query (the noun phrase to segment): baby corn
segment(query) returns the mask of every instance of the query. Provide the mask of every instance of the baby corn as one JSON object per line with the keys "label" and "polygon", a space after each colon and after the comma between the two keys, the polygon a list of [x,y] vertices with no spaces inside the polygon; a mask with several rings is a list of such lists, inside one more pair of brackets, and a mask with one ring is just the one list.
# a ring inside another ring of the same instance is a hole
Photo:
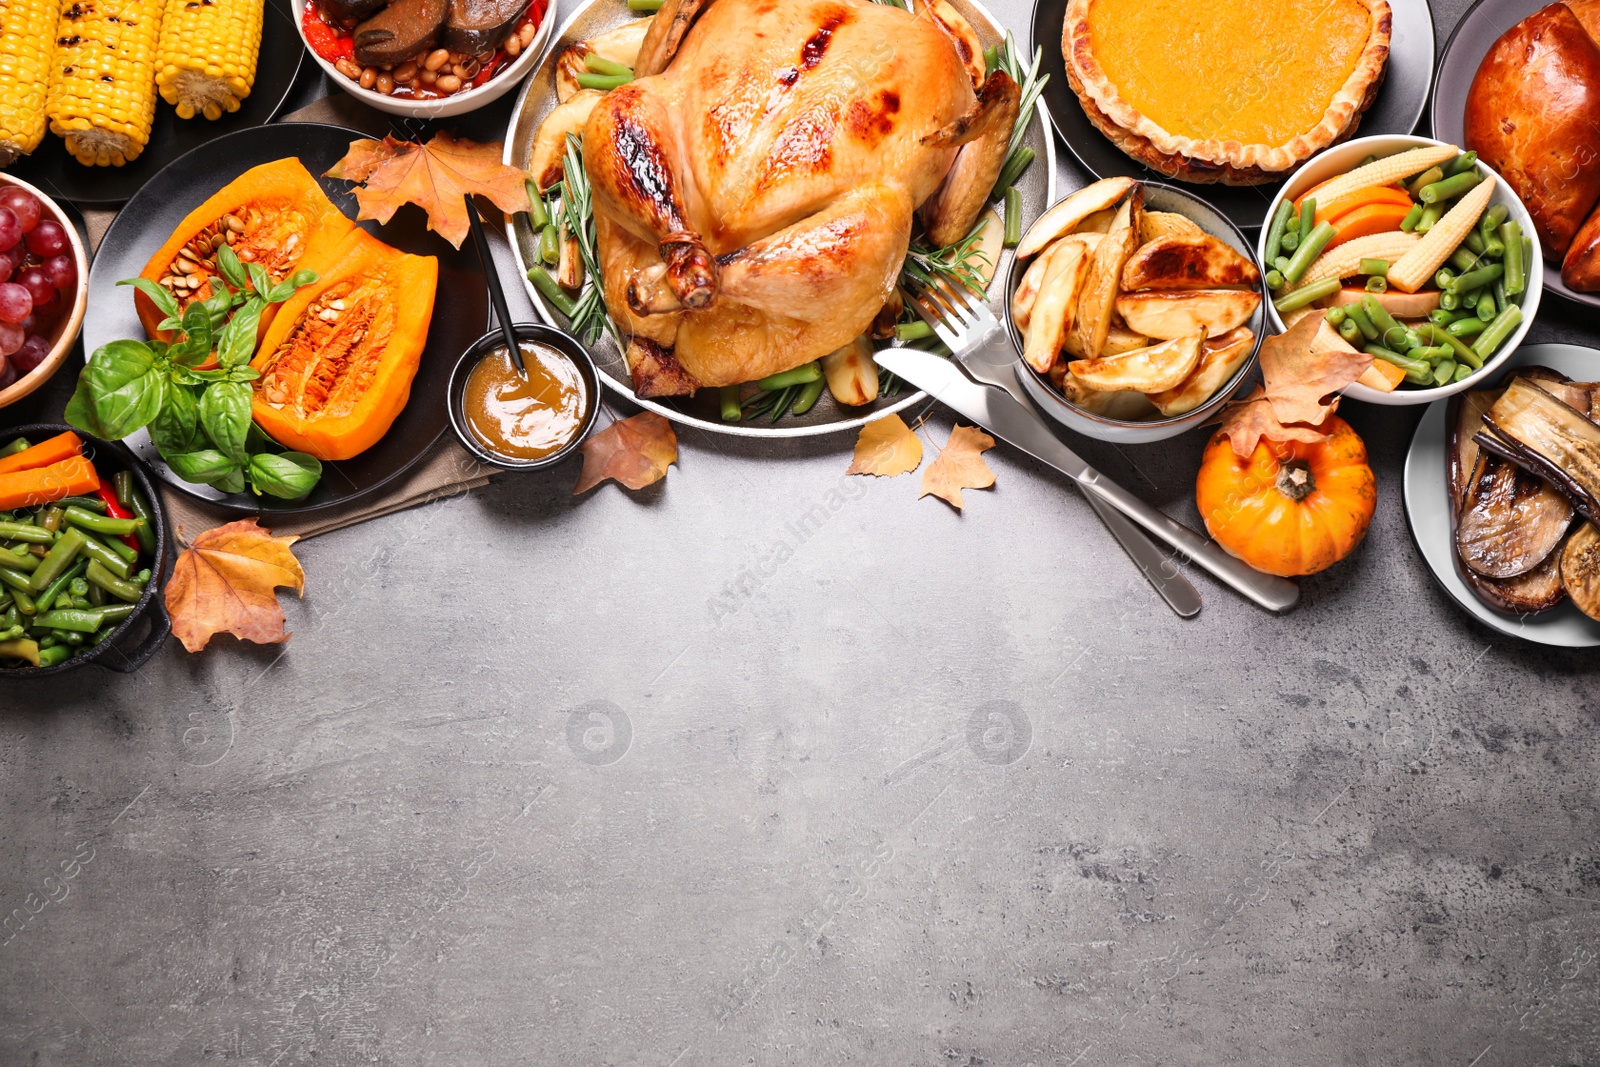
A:
{"label": "baby corn", "polygon": [[241,101],[250,94],[257,64],[262,28],[264,0],[166,0],[156,59],[156,82],[163,99],[175,106],[180,118],[189,119],[200,113],[212,120],[239,109]]}
{"label": "baby corn", "polygon": [[1312,263],[1295,289],[1300,289],[1325,279],[1349,277],[1359,273],[1362,259],[1384,259],[1392,262],[1399,259],[1413,249],[1421,239],[1417,234],[1395,231],[1370,235],[1354,239],[1325,252]]}
{"label": "baby corn", "polygon": [[1327,204],[1339,198],[1363,189],[1385,185],[1422,173],[1430,168],[1454,159],[1461,153],[1457,147],[1448,146],[1423,146],[1380,159],[1338,176],[1302,195],[1302,200],[1307,196],[1315,196],[1319,204]]}
{"label": "baby corn", "polygon": [[153,65],[163,0],[62,0],[46,106],[51,131],[64,138],[68,151],[84,165],[122,165],[138,157],[149,140],[156,95]]}
{"label": "baby corn", "polygon": [[1418,243],[1390,267],[1387,277],[1389,284],[1405,292],[1415,292],[1429,281],[1474,228],[1487,207],[1494,188],[1494,182],[1485,180],[1463,195],[1453,208],[1440,219]]}
{"label": "baby corn", "polygon": [[0,0],[0,166],[8,165],[20,156],[30,153],[39,145],[46,128],[45,103],[58,11],[57,0]]}

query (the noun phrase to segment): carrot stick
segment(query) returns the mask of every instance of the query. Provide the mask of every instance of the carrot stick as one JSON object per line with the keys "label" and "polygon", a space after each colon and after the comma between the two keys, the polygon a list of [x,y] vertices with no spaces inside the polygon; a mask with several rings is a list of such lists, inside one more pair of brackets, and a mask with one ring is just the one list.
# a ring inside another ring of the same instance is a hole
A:
{"label": "carrot stick", "polygon": [[68,431],[0,460],[0,474],[10,473],[48,466],[75,455],[82,455],[82,441],[74,432]]}
{"label": "carrot stick", "polygon": [[48,466],[0,474],[0,511],[40,505],[69,496],[95,493],[101,483],[92,463],[82,455],[74,455]]}

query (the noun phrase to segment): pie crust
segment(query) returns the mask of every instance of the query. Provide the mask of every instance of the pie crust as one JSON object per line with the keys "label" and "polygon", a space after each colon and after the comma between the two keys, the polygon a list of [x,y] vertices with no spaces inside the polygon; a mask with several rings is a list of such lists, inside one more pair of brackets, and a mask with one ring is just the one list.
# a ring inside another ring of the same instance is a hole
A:
{"label": "pie crust", "polygon": [[[1126,154],[1166,176],[1190,182],[1253,185],[1274,181],[1319,151],[1348,138],[1374,100],[1385,76],[1390,49],[1392,14],[1388,0],[1358,0],[1371,14],[1370,32],[1345,83],[1337,91],[1318,122],[1281,144],[1249,143],[1220,138],[1199,140],[1170,131],[1134,106],[1118,88],[1095,55],[1090,30],[1091,9],[1099,0],[1069,0],[1064,24],[1062,46],[1069,81],[1091,122]],[[1278,79],[1272,91],[1292,89],[1292,79]],[[1182,73],[1189,79],[1205,77],[1205,72],[1191,67]],[[1315,63],[1315,53],[1304,57]]]}

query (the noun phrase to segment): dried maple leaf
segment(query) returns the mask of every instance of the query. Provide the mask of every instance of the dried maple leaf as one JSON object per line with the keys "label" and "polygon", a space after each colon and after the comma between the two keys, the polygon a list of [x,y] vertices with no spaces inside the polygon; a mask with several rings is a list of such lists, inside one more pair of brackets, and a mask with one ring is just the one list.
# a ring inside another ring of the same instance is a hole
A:
{"label": "dried maple leaf", "polygon": [[479,144],[441,131],[425,144],[386,137],[381,141],[367,139],[353,141],[348,152],[325,175],[364,184],[355,189],[361,220],[372,219],[385,224],[403,203],[413,203],[427,211],[430,227],[459,249],[470,229],[463,198],[465,194],[482,195],[508,214],[530,209],[524,172],[501,162],[503,149],[500,143]]}
{"label": "dried maple leaf", "polygon": [[609,478],[631,489],[640,489],[661,479],[678,456],[676,436],[668,420],[655,412],[645,412],[626,419],[616,420],[604,430],[588,438],[582,445],[583,467],[573,495],[580,495]]}
{"label": "dried maple leaf", "polygon": [[853,461],[846,474],[867,474],[884,477],[892,477],[915,470],[920,464],[923,451],[921,441],[898,415],[890,415],[869,423],[860,430],[854,450]]}
{"label": "dried maple leaf", "polygon": [[190,653],[202,650],[214,633],[228,632],[243,640],[259,643],[281,643],[290,637],[283,629],[285,619],[274,590],[282,585],[302,594],[305,574],[290,548],[296,537],[274,537],[253,518],[236,521],[201,533],[179,557],[164,592],[166,606],[171,616],[172,630]]}
{"label": "dried maple leaf", "polygon": [[1328,440],[1328,436],[1310,425],[1286,425],[1279,420],[1273,406],[1262,387],[1258,386],[1244,400],[1231,402],[1221,411],[1219,432],[1228,436],[1235,454],[1242,458],[1250,458],[1262,438],[1279,442],[1291,440],[1312,443]]}
{"label": "dried maple leaf", "polygon": [[[1259,357],[1267,397],[1278,420],[1283,424],[1298,423],[1319,424],[1337,408],[1337,395],[1360,376],[1373,361],[1372,355],[1349,348],[1315,344],[1324,317],[1319,313],[1304,317],[1285,333],[1266,338],[1261,345]],[[1324,404],[1323,399],[1331,396],[1333,402]]]}
{"label": "dried maple leaf", "polygon": [[961,493],[962,488],[981,489],[994,485],[995,477],[980,454],[995,445],[995,440],[979,428],[954,426],[945,448],[925,471],[919,496],[934,495],[945,500],[959,510],[963,508]]}

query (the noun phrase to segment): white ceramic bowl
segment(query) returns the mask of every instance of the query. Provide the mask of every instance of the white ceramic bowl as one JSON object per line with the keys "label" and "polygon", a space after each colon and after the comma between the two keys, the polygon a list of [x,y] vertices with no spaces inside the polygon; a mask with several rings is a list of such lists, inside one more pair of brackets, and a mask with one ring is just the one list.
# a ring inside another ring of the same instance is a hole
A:
{"label": "white ceramic bowl", "polygon": [[374,108],[388,113],[426,119],[444,118],[467,113],[498,99],[512,89],[534,68],[547,44],[556,19],[556,0],[550,0],[530,45],[520,53],[510,65],[481,86],[436,99],[416,100],[391,96],[365,89],[339,72],[334,64],[317,54],[304,39],[303,20],[307,0],[291,0],[295,23],[307,52],[336,84],[352,96]]}
{"label": "white ceramic bowl", "polygon": [[[1507,183],[1493,169],[1479,161],[1478,166],[1496,185],[1490,202],[1503,204],[1534,243],[1534,254],[1528,264],[1527,288],[1522,300],[1523,322],[1478,372],[1461,381],[1434,388],[1416,388],[1404,384],[1387,394],[1355,382],[1343,392],[1352,399],[1388,406],[1408,406],[1428,403],[1474,387],[1487,377],[1493,377],[1497,369],[1522,342],[1538,312],[1544,281],[1544,263],[1539,239],[1529,212]],[[1284,185],[1270,204],[1266,218],[1273,218],[1281,201],[1298,197],[1300,193],[1336,175],[1357,168],[1368,155],[1388,156],[1413,147],[1446,143],[1415,135],[1377,135],[1351,140],[1315,156]],[[1256,250],[1258,262],[1264,261],[1267,225],[1262,227]],[[1269,302],[1268,310],[1275,332],[1284,331],[1284,323]]]}
{"label": "white ceramic bowl", "polygon": [[[1118,420],[1087,411],[1069,402],[1048,379],[1019,358],[1017,375],[1030,396],[1048,416],[1070,429],[1094,438],[1119,443],[1146,443],[1172,438],[1205,423],[1251,379],[1264,330],[1266,299],[1247,324],[1257,337],[1250,355],[1231,378],[1211,398],[1187,414],[1166,418],[1157,416],[1136,420]],[[1189,218],[1209,234],[1220,239],[1255,263],[1257,257],[1250,243],[1234,223],[1192,192],[1164,183],[1144,181],[1145,209],[1179,213]],[[1007,334],[1019,353],[1024,350],[1023,340],[1011,316],[1012,295],[1031,260],[1014,262],[1007,279],[1003,302]],[[1258,292],[1264,296],[1265,288],[1258,285]]]}
{"label": "white ceramic bowl", "polygon": [[30,372],[0,391],[0,409],[10,405],[29,395],[49,380],[65,361],[78,336],[87,305],[89,258],[72,221],[48,195],[33,185],[4,173],[0,173],[0,186],[17,186],[33,194],[43,205],[44,215],[60,224],[67,234],[78,273],[76,289],[71,295],[71,305],[62,313],[50,335],[51,349],[45,358]]}

